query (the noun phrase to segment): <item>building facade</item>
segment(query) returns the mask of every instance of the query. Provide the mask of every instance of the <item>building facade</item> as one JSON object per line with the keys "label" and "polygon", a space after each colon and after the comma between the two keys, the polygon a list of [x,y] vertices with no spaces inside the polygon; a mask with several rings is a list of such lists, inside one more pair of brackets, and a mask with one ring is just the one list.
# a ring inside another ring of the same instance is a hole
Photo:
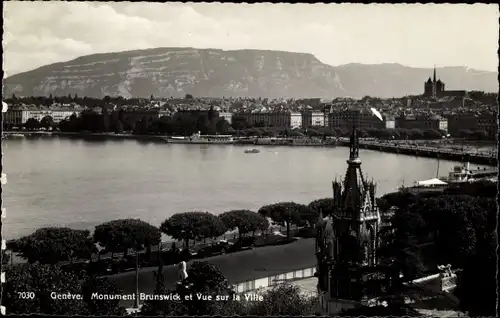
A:
{"label": "building facade", "polygon": [[427,130],[431,129],[436,130],[442,130],[448,133],[448,120],[440,116],[417,116],[401,114],[400,116],[396,117],[395,122],[395,127],[405,129],[412,129]]}
{"label": "building facade", "polygon": [[124,109],[121,113],[121,117],[124,122],[131,123],[136,123],[142,120],[146,121],[146,122],[150,123],[158,119],[163,116],[167,116],[171,113],[168,111],[157,109],[144,109],[138,108],[136,109]]}
{"label": "building facade", "polygon": [[234,116],[238,121],[242,121],[246,125],[250,127],[291,127],[291,116],[290,112],[257,112],[253,113],[247,112],[241,112],[239,113],[235,113]]}
{"label": "building facade", "polygon": [[301,128],[302,126],[302,114],[299,112],[293,112],[291,113],[290,114],[290,121],[291,125],[290,128]]}
{"label": "building facade", "polygon": [[361,161],[359,157],[359,140],[354,127],[350,141],[350,154],[347,162],[348,166],[344,180],[333,182],[333,193],[335,217],[327,216],[326,221],[320,213],[317,225],[316,251],[317,261],[318,293],[322,315],[337,315],[346,309],[367,305],[383,291],[372,286],[380,286],[387,287],[399,274],[379,265],[376,253],[379,243],[379,229],[381,225],[381,220],[378,208],[375,202],[375,184],[366,180],[361,170]]}
{"label": "building facade", "polygon": [[311,118],[312,126],[317,127],[323,127],[325,126],[324,113],[318,112],[314,112],[311,114]]}
{"label": "building facade", "polygon": [[388,129],[394,129],[396,128],[395,119],[394,117],[386,117],[385,120],[385,128]]}
{"label": "building facade", "polygon": [[74,114],[79,115],[82,111],[79,109],[73,109],[69,107],[65,108],[52,108],[52,107],[21,105],[23,106],[13,106],[9,107],[6,113],[4,113],[3,121],[6,128],[8,128],[16,126],[20,126],[26,123],[28,119],[33,118],[37,120],[37,121],[41,121],[44,117],[48,116],[52,117],[53,120],[56,124]]}
{"label": "building facade", "polygon": [[232,124],[232,120],[233,114],[230,112],[219,112],[219,117],[223,118],[230,124]]}
{"label": "building facade", "polygon": [[382,121],[370,112],[366,111],[358,110],[340,110],[336,111],[334,110],[329,113],[328,126],[332,129],[338,129],[351,130],[354,125],[360,129],[381,129],[386,128],[385,121]]}
{"label": "building facade", "polygon": [[498,131],[498,126],[497,122],[498,118],[498,113],[496,112],[486,112],[488,113],[483,113],[477,116],[477,126],[478,130],[483,130],[487,132],[489,136],[493,139],[497,137]]}
{"label": "building facade", "polygon": [[460,114],[452,114],[447,116],[448,128],[448,132],[454,137],[459,137],[460,131],[465,130],[478,130],[478,124],[477,115],[473,113],[462,113]]}

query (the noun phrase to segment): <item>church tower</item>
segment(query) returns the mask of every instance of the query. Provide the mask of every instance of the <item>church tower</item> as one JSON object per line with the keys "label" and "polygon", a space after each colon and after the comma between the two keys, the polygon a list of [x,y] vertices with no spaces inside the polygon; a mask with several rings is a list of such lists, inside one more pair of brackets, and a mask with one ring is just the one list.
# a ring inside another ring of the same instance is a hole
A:
{"label": "church tower", "polygon": [[368,278],[365,274],[377,266],[376,251],[378,247],[378,232],[381,225],[379,212],[375,202],[375,184],[366,180],[361,169],[361,160],[359,156],[359,139],[354,126],[350,140],[349,157],[347,161],[347,170],[343,181],[333,181],[333,198],[335,215],[326,220],[318,220],[316,252],[318,260],[318,290],[322,314],[338,314],[344,309],[353,308],[367,303],[369,297],[365,293],[364,281]]}
{"label": "church tower", "polygon": [[432,87],[432,97],[435,98],[436,98],[437,94],[437,90],[436,83],[437,85],[436,76],[436,67],[434,66],[433,80],[432,83],[433,84]]}

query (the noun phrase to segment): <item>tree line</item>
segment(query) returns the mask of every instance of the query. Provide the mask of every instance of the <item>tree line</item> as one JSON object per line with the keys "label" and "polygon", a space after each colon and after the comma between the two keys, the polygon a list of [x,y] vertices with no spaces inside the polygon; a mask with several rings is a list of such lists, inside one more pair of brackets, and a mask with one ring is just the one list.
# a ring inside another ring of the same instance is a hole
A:
{"label": "tree line", "polygon": [[[29,118],[23,127],[29,130],[48,129],[58,129],[63,132],[90,132],[97,133],[110,132],[121,133],[175,135],[187,136],[199,132],[206,135],[225,134],[241,137],[272,137],[295,138],[307,137],[311,138],[346,137],[350,136],[350,130],[344,128],[312,127],[304,129],[293,129],[285,127],[252,127],[247,125],[243,129],[239,123],[230,124],[226,119],[216,116],[215,111],[202,112],[198,114],[165,116],[159,118],[145,117],[138,119],[126,115],[124,110],[114,110],[110,111],[104,108],[102,115],[89,109],[83,111],[79,116],[75,114],[57,124],[56,124],[51,116],[46,116],[39,121],[34,118]],[[425,140],[442,139],[446,132],[434,129],[406,129],[402,128],[388,129],[367,128],[365,129],[357,129],[358,135],[362,138],[371,138],[405,140]],[[473,130],[462,129],[456,137],[472,140],[486,140],[491,136],[484,130]]]}
{"label": "tree line", "polygon": [[[263,207],[257,212],[246,210],[229,211],[216,216],[207,212],[190,212],[174,214],[157,227],[138,219],[124,219],[107,222],[96,226],[92,234],[87,230],[78,230],[58,227],[42,228],[29,235],[7,242],[7,248],[27,260],[26,264],[8,265],[8,258],[2,257],[2,264],[6,266],[6,271],[10,282],[4,286],[4,303],[12,313],[85,314],[115,314],[123,312],[123,308],[119,308],[117,301],[90,300],[92,292],[116,294],[118,289],[109,279],[86,273],[77,273],[65,270],[64,264],[72,264],[85,258],[90,262],[95,261],[95,255],[100,258],[99,246],[106,253],[111,253],[112,259],[117,253],[122,253],[124,258],[132,251],[137,256],[140,251],[151,253],[152,247],[161,244],[161,232],[176,240],[185,242],[185,248],[188,248],[190,240],[198,240],[216,238],[233,229],[238,229],[240,238],[247,233],[266,232],[269,227],[268,216],[276,222],[287,226],[290,237],[290,224],[305,224],[313,218],[313,209],[308,206],[290,202],[284,202]],[[49,297],[51,292],[83,294],[83,300],[67,302]],[[20,300],[17,293],[27,290],[35,291],[37,299],[26,299]],[[44,288],[55,284],[56,287],[48,291]],[[2,252],[2,256],[9,255]],[[43,298],[44,302],[37,301]]]}
{"label": "tree line", "polygon": [[168,218],[157,227],[138,219],[123,219],[106,222],[95,227],[92,236],[90,231],[56,227],[42,228],[27,236],[8,241],[7,245],[10,250],[17,253],[30,263],[39,262],[45,264],[56,264],[62,262],[74,262],[79,259],[91,260],[93,254],[97,254],[98,250],[96,244],[109,253],[122,253],[126,256],[130,250],[137,251],[149,250],[160,243],[161,233],[165,234],[177,241],[184,242],[187,249],[191,241],[198,241],[217,238],[229,231],[237,230],[240,238],[246,234],[266,233],[270,226],[268,218],[277,224],[287,227],[287,238],[291,237],[291,226],[311,226],[317,218],[320,210],[329,208],[321,202],[328,199],[314,200],[309,205],[305,205],[292,202],[284,202],[263,206],[256,212],[248,210],[234,210],[215,215],[208,212],[189,212],[177,213]]}
{"label": "tree line", "polygon": [[496,306],[496,285],[493,279],[496,272],[496,241],[495,226],[497,218],[496,200],[497,186],[495,182],[481,181],[446,190],[444,193],[426,193],[414,194],[407,192],[400,192],[388,194],[379,199],[378,204],[382,211],[392,210],[394,214],[390,220],[392,225],[381,229],[382,244],[378,253],[384,262],[399,265],[406,282],[431,272],[440,264],[450,264],[454,268],[462,269],[458,276],[458,286],[454,293],[460,301],[461,309],[468,312],[470,316],[487,316],[494,315]]}

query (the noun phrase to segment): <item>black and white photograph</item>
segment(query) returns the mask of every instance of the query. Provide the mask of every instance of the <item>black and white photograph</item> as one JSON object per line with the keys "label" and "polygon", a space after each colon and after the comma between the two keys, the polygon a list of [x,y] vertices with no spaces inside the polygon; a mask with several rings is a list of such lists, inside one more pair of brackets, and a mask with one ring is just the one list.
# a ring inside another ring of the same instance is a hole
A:
{"label": "black and white photograph", "polygon": [[224,3],[57,1],[4,1],[3,6],[3,63],[1,139],[1,311],[2,315],[119,316],[319,316],[470,317],[497,316],[498,69],[499,5],[489,4]]}

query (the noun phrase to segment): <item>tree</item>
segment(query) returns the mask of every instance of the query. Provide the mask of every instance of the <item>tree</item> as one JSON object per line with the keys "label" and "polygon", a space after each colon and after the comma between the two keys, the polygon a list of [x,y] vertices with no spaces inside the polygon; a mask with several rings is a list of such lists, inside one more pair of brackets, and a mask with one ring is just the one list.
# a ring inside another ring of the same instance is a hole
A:
{"label": "tree", "polygon": [[289,132],[288,136],[291,137],[302,137],[306,136],[302,133],[296,130],[293,130]]}
{"label": "tree", "polygon": [[396,128],[395,130],[398,137],[398,139],[407,139],[412,137],[411,132],[411,131],[404,128]]}
{"label": "tree", "polygon": [[251,232],[255,233],[258,230],[269,227],[268,220],[261,215],[252,211],[246,210],[234,210],[232,211],[225,212],[218,216],[225,224],[228,229],[233,229],[237,228],[239,234],[240,240],[242,235]]}
{"label": "tree", "polygon": [[460,305],[461,309],[468,312],[470,316],[495,316],[496,312],[496,297],[497,287],[495,277],[497,270],[497,256],[495,252],[497,247],[496,236],[494,233],[490,233],[484,243],[479,246],[474,254],[470,256],[466,259],[463,271],[459,277],[456,293],[460,301]]}
{"label": "tree", "polygon": [[[151,254],[151,247],[154,245],[158,245],[161,241],[161,234],[159,229],[148,223],[137,219],[123,219],[107,222],[97,226],[96,227],[94,233],[94,240],[104,247],[107,251],[116,252],[122,251],[126,257],[129,249],[135,249],[135,255],[136,289],[136,293],[138,294],[138,287],[137,283],[138,279],[138,269],[139,265],[138,256],[139,251],[146,248],[148,260]],[[136,294],[135,304],[137,307],[138,301],[137,296]]]}
{"label": "tree", "polygon": [[[460,195],[445,195],[433,198],[421,198],[409,208],[409,212],[415,215],[420,215],[426,223],[426,231],[432,235],[435,243],[436,253],[436,258],[443,264],[450,264],[457,267],[461,266],[465,258],[474,252],[476,243],[476,233],[472,219],[473,214],[478,212],[481,207],[473,197]],[[480,214],[485,215],[486,211],[480,212]]]}
{"label": "tree", "polygon": [[323,216],[335,216],[336,210],[335,206],[335,202],[333,198],[326,198],[322,199],[318,199],[313,201],[309,204],[309,207],[312,212],[315,216],[319,216],[320,212],[322,212]]}
{"label": "tree", "polygon": [[124,131],[124,125],[121,120],[117,120],[115,126],[114,131],[115,129],[115,133],[120,134]]}
{"label": "tree", "polygon": [[423,132],[423,134],[424,138],[429,139],[438,139],[442,138],[442,134],[438,131],[434,129],[428,129]]}
{"label": "tree", "polygon": [[[234,292],[231,285],[228,282],[226,278],[222,273],[219,268],[214,265],[204,261],[194,261],[188,270],[188,277],[185,282],[187,286],[190,286],[187,293],[193,294],[193,300],[189,300],[187,304],[190,310],[189,315],[216,315],[224,305],[228,301],[232,300]],[[212,300],[198,300],[196,296],[197,293],[212,297]],[[181,286],[178,291],[181,295],[187,292]],[[223,300],[216,301],[217,296],[218,298],[224,297]]]}
{"label": "tree", "polygon": [[461,130],[460,130],[458,134],[460,138],[464,138],[466,139],[470,138],[471,134],[472,136],[472,131],[467,129],[463,129]]}
{"label": "tree", "polygon": [[259,209],[258,213],[265,217],[269,217],[274,221],[282,225],[286,225],[287,229],[287,236],[290,240],[290,225],[293,224],[299,226],[304,225],[305,221],[315,220],[308,207],[304,205],[291,202],[283,202],[264,206]]}
{"label": "tree", "polygon": [[186,94],[185,97],[186,100],[192,100],[193,99],[193,95],[189,94]]}
{"label": "tree", "polygon": [[484,130],[477,130],[472,133],[472,137],[476,140],[484,140],[488,139],[488,132]]}
{"label": "tree", "polygon": [[169,116],[161,116],[156,122],[157,127],[158,131],[159,132],[163,134],[171,134],[173,130],[173,126],[171,117]]}
{"label": "tree", "polygon": [[422,130],[415,128],[409,131],[407,135],[409,137],[407,138],[418,140],[423,138],[423,134]]}
{"label": "tree", "polygon": [[117,295],[123,292],[112,282],[106,277],[97,277],[93,276],[86,279],[83,283],[81,293],[84,301],[86,302],[90,315],[102,316],[109,315],[123,316],[125,312],[124,308],[119,306],[119,299],[114,300],[114,299],[109,300],[105,299],[93,299],[92,294],[96,292],[103,295]]}
{"label": "tree", "polygon": [[404,210],[398,210],[391,219],[391,226],[382,228],[379,234],[382,239],[382,243],[377,252],[381,260],[381,264],[395,266],[402,275],[404,281],[409,282],[417,278],[424,268],[420,254],[417,236],[426,225],[420,215],[409,213]]}
{"label": "tree", "polygon": [[137,252],[145,248],[149,249],[153,246],[159,244],[161,240],[161,234],[158,228],[146,222],[136,219],[120,219],[101,224],[95,227],[94,236],[94,240],[102,246],[109,252],[123,252],[126,256],[129,249],[133,249]]}
{"label": "tree", "polygon": [[[263,298],[263,301],[253,302],[247,305],[249,311],[243,314],[245,315],[262,317],[283,316],[311,316],[315,314],[319,302],[318,298],[303,294],[298,286],[295,286],[289,283],[283,283],[275,286],[270,290],[262,294]],[[237,314],[243,315],[240,313],[234,313]]]}
{"label": "tree", "polygon": [[218,217],[207,212],[202,216],[202,226],[200,229],[200,234],[198,238],[201,239],[212,238],[216,238],[224,234],[227,230],[226,224]]}
{"label": "tree", "polygon": [[[180,296],[180,300],[151,300],[145,301],[140,314],[150,316],[164,315],[168,316],[173,315],[181,316],[182,315],[196,316],[209,315],[220,315],[228,310],[224,308],[233,301],[233,296],[234,292],[231,287],[226,278],[219,269],[214,265],[204,261],[194,261],[188,269],[188,277],[185,281],[178,285],[176,292]],[[192,300],[186,299],[185,295],[192,294]],[[198,299],[197,294],[204,295],[203,299]],[[211,296],[211,300],[206,298]]]}
{"label": "tree", "polygon": [[86,110],[81,113],[79,118],[78,119],[79,124],[78,126],[79,130],[95,132],[99,132],[104,130],[103,128],[103,124],[102,115],[100,115],[96,112],[92,110]]}
{"label": "tree", "polygon": [[[119,294],[120,290],[106,278],[90,278],[81,284],[75,275],[62,270],[56,265],[32,264],[28,263],[6,266],[6,274],[9,278],[2,286],[3,290],[2,297],[2,305],[7,306],[8,314],[41,314],[69,316],[74,315],[122,315],[124,311],[115,300],[92,300],[91,295],[97,292],[101,294]],[[52,295],[65,296],[69,295],[82,295],[81,299],[68,298],[64,299],[54,299]],[[20,297],[21,292],[24,296]]]}
{"label": "tree", "polygon": [[368,137],[368,133],[363,129],[357,129],[357,133],[360,138],[364,138]]}
{"label": "tree", "polygon": [[30,263],[39,262],[43,264],[55,264],[59,262],[69,261],[73,261],[80,258],[90,259],[93,252],[96,252],[96,248],[91,238],[89,230],[76,230],[68,228],[42,228],[30,235],[11,242],[10,246],[14,252],[19,253],[21,257],[26,258]]}
{"label": "tree", "polygon": [[[5,267],[7,280],[2,285],[3,290],[2,295],[2,305],[5,306],[10,314],[30,314],[65,315],[65,316],[90,314],[84,300],[72,299],[53,299],[50,294],[66,295],[69,293],[75,295],[80,294],[81,289],[77,279],[73,274],[63,271],[58,266],[26,263]],[[24,297],[20,297],[19,293],[23,293]]]}
{"label": "tree", "polygon": [[46,116],[42,118],[40,122],[40,126],[43,128],[48,129],[55,126],[55,122],[54,122],[52,117],[50,116]]}
{"label": "tree", "polygon": [[24,125],[25,128],[29,130],[35,130],[40,128],[40,124],[38,120],[34,118],[29,118]]}
{"label": "tree", "polygon": [[162,223],[160,227],[161,232],[166,234],[177,240],[181,240],[185,241],[185,247],[188,248],[189,246],[189,240],[193,240],[197,238],[202,237],[205,218],[205,214],[209,212],[187,212],[183,213],[178,213],[173,215]]}
{"label": "tree", "polygon": [[400,210],[405,210],[411,205],[417,201],[417,197],[413,194],[409,192],[405,191],[399,191],[397,192],[389,193],[382,196],[381,199],[385,200],[386,204],[389,208],[393,206],[397,207]]}
{"label": "tree", "polygon": [[219,133],[223,134],[227,134],[229,129],[231,128],[231,126],[229,122],[224,118],[219,118],[219,119],[216,123],[216,131]]}

